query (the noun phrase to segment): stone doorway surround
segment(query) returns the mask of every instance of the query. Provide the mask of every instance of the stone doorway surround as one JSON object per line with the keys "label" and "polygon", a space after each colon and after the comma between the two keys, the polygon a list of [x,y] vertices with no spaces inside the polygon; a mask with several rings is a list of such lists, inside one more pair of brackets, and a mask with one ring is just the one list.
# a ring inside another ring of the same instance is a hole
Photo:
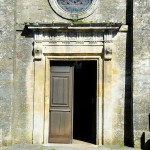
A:
{"label": "stone doorway surround", "polygon": [[[105,125],[104,122],[104,109],[105,107],[103,103],[104,102],[103,91],[104,93],[103,81],[104,71],[103,73],[104,61],[109,60],[111,61],[112,57],[113,45],[113,34],[117,34],[118,31],[122,31],[127,30],[127,26],[123,26],[122,27],[120,23],[116,24],[83,24],[74,25],[68,24],[52,24],[46,25],[40,24],[28,24],[28,29],[34,31],[34,78],[34,100],[33,131],[33,144],[40,143],[44,143],[44,144],[48,143],[49,125],[49,113],[50,91],[50,60],[61,61],[80,61],[87,60],[85,61],[96,60],[97,62],[97,103],[96,130],[96,144],[101,146],[104,142],[104,132],[103,130]],[[112,127],[110,121],[110,125],[107,124],[108,130],[110,131],[109,135],[111,138],[112,134],[111,131]]]}
{"label": "stone doorway surround", "polygon": [[[48,113],[49,114],[49,105],[50,99],[49,101],[50,93],[50,62],[51,60],[60,61],[93,61],[93,60],[97,61],[97,91],[96,96],[97,106],[96,111],[97,109],[96,116],[96,132],[97,130],[96,138],[96,142],[99,146],[99,142],[102,140],[98,141],[98,139],[102,138],[101,135],[102,135],[101,131],[102,125],[102,92],[102,61],[100,56],[67,56],[47,56],[45,62],[46,60],[45,65],[46,63],[45,73],[46,77],[44,78],[46,79],[45,84],[45,105],[48,105],[44,107],[48,109],[45,109],[45,117]],[[45,118],[45,137],[49,137],[48,136],[48,132],[47,132],[49,128],[49,115]],[[48,143],[46,138],[45,141],[45,143]],[[101,146],[101,143],[100,144]]]}

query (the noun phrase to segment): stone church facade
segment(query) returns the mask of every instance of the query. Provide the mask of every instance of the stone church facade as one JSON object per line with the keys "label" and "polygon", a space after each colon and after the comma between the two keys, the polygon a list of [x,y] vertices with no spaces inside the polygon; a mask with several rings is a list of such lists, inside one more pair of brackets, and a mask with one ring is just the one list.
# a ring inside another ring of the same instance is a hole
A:
{"label": "stone church facade", "polygon": [[[104,0],[14,0],[0,0],[0,99],[0,145],[25,144],[44,144],[52,142],[63,143],[72,143],[74,138],[81,140],[84,139],[84,135],[89,138],[85,140],[94,139],[94,144],[101,145],[125,145],[133,147],[139,147],[150,139],[150,97],[150,35],[150,15],[149,11],[150,7],[150,2],[146,0],[141,1],[137,0],[132,1],[128,0],[116,0],[112,1]],[[86,127],[90,124],[83,133],[78,129],[82,126]],[[68,75],[68,66],[72,67],[74,71]],[[63,134],[69,139],[63,141]],[[79,99],[75,108],[76,99]],[[77,116],[77,122],[74,116],[75,113]],[[80,85],[82,92],[79,94]],[[88,118],[84,120],[82,125],[83,118]],[[57,126],[59,123],[59,132]],[[57,79],[61,75],[65,75]],[[78,96],[81,95],[81,100]]]}

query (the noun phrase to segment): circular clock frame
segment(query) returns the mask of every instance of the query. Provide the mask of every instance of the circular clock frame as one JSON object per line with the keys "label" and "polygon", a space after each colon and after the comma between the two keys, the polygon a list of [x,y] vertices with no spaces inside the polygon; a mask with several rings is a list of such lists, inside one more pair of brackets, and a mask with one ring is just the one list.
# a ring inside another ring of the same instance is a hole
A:
{"label": "circular clock frame", "polygon": [[81,19],[85,18],[89,16],[93,13],[96,8],[97,4],[97,0],[93,0],[89,6],[84,10],[79,12],[76,12],[72,13],[66,10],[65,10],[59,5],[57,0],[49,0],[49,2],[53,10],[60,16],[67,19]]}

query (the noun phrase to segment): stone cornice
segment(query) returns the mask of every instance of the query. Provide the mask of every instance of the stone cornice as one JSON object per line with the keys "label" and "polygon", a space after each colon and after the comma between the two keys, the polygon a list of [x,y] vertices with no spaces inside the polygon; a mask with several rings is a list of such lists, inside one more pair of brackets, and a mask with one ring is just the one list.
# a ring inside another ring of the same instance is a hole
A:
{"label": "stone cornice", "polygon": [[62,29],[73,30],[71,29],[76,30],[105,30],[103,31],[107,30],[110,30],[119,31],[120,27],[121,29],[122,24],[120,23],[74,23],[76,24],[68,23],[53,23],[49,24],[33,23],[28,23],[25,25],[29,28],[27,29],[36,30],[58,30]]}

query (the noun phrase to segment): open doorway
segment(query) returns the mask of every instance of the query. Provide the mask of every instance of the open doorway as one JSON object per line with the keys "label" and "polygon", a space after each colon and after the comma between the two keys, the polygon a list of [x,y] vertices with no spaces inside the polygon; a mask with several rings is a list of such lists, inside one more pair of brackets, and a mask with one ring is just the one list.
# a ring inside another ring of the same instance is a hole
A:
{"label": "open doorway", "polygon": [[96,144],[96,92],[97,66],[97,62],[95,61],[79,61],[75,63],[74,72],[74,115],[73,124],[73,138],[79,140],[88,142]]}
{"label": "open doorway", "polygon": [[74,68],[73,78],[74,88],[73,93],[73,97],[72,116],[72,131],[73,133],[72,138],[77,140],[91,143],[96,144],[96,105],[97,81],[97,61],[51,61],[51,66],[70,66]]}

